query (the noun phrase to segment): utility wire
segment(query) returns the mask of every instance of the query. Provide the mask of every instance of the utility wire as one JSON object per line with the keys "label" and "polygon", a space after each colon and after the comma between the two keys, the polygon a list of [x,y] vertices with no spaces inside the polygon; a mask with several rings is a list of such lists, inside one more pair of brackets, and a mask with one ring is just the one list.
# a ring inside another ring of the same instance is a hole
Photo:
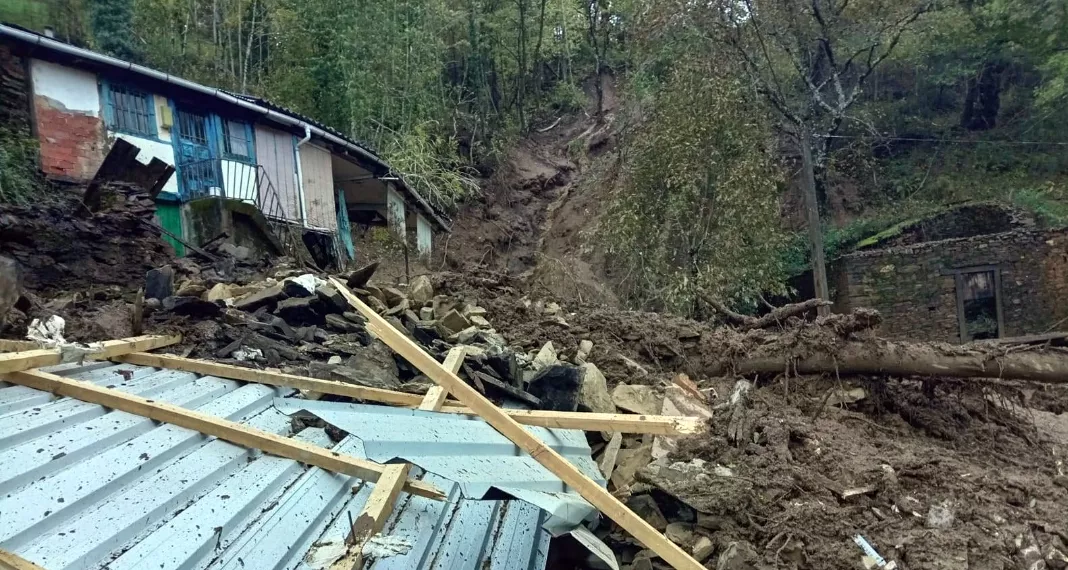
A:
{"label": "utility wire", "polygon": [[844,135],[814,135],[823,138],[848,139],[865,139],[879,141],[900,141],[921,142],[944,143],[983,144],[1020,145],[1037,145],[1060,146],[1068,146],[1068,142],[1054,141],[1023,141],[1001,140],[981,140],[959,139],[924,138],[912,137],[879,137]]}

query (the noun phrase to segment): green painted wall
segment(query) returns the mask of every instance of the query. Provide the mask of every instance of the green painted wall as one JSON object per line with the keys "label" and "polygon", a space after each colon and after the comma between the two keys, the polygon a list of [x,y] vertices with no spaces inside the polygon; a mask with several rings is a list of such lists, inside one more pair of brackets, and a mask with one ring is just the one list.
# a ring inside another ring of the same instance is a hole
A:
{"label": "green painted wall", "polygon": [[[156,215],[159,222],[162,227],[178,236],[184,236],[182,223],[181,208],[179,204],[167,202],[157,202],[156,207]],[[185,247],[174,239],[164,234],[163,239],[169,242],[174,248],[179,257],[185,256]]]}

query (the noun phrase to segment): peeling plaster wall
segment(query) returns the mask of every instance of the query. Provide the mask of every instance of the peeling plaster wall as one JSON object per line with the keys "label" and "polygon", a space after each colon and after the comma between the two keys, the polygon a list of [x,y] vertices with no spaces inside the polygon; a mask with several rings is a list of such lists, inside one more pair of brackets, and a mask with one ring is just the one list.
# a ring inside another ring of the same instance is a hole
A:
{"label": "peeling plaster wall", "polygon": [[103,158],[105,146],[105,130],[100,114],[101,107],[97,79],[94,74],[35,59],[30,62],[33,88],[33,103],[40,149],[42,171],[48,175],[78,180],[88,180],[94,175]]}
{"label": "peeling plaster wall", "polygon": [[430,224],[423,215],[418,214],[416,218],[416,238],[417,250],[420,257],[425,258],[430,258],[432,247],[433,232]]}

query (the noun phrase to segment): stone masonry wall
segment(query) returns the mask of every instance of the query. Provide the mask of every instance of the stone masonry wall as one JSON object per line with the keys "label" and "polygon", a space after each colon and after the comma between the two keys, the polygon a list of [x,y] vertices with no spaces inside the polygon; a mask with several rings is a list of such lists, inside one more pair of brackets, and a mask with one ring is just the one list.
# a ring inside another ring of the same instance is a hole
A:
{"label": "stone masonry wall", "polygon": [[9,46],[0,44],[0,124],[5,128],[29,135],[31,122],[30,113],[30,92],[24,59],[12,53]]}
{"label": "stone masonry wall", "polygon": [[1002,285],[999,294],[1004,320],[1003,337],[1042,333],[1068,316],[1068,230],[1047,231],[1027,230],[966,238],[952,239],[874,251],[855,252],[840,259],[835,265],[835,311],[845,312],[858,307],[870,307],[879,310],[884,319],[879,332],[882,336],[901,339],[960,342],[955,283],[954,276],[944,271],[986,265],[998,265]]}

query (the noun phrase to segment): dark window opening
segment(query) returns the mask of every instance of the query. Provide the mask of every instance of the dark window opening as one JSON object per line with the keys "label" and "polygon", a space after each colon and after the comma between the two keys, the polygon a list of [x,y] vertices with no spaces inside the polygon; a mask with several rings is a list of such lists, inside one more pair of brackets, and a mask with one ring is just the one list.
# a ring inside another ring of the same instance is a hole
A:
{"label": "dark window opening", "polygon": [[107,89],[108,95],[107,101],[109,108],[110,127],[117,131],[150,136],[156,136],[156,127],[152,98],[150,94],[137,89],[122,85],[109,84]]}
{"label": "dark window opening", "polygon": [[983,269],[958,273],[958,288],[960,319],[962,341],[993,339],[999,338],[1001,326],[999,315],[999,281],[996,269]]}
{"label": "dark window opening", "polygon": [[222,120],[224,148],[225,153],[232,157],[246,159],[251,159],[253,143],[252,139],[250,126],[242,122],[230,120]]}

